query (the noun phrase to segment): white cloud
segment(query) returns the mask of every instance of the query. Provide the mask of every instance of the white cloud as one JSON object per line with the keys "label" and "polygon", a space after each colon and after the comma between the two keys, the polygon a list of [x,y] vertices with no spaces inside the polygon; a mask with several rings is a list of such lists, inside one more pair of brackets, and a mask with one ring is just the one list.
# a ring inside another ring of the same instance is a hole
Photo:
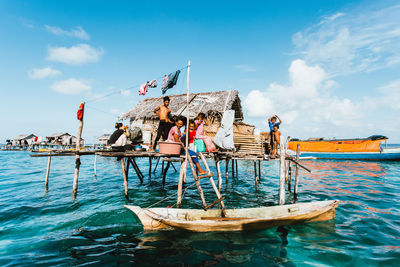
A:
{"label": "white cloud", "polygon": [[253,67],[249,65],[234,65],[233,68],[237,69],[243,72],[253,72],[257,70]]}
{"label": "white cloud", "polygon": [[92,62],[96,62],[100,59],[104,52],[103,48],[94,48],[86,44],[77,44],[79,45],[68,47],[48,47],[47,60],[60,62],[68,64],[77,65],[84,64]]}
{"label": "white cloud", "polygon": [[81,26],[77,26],[76,28],[69,31],[68,31],[56,26],[53,26],[45,25],[46,30],[51,33],[60,36],[65,36],[77,38],[85,40],[89,40],[91,38],[90,37],[87,33]]}
{"label": "white cloud", "polygon": [[285,131],[297,134],[301,131],[305,134],[312,135],[318,134],[325,135],[331,134],[333,129],[337,127],[356,127],[360,125],[359,119],[364,107],[364,102],[362,101],[355,103],[349,99],[345,98],[340,98],[332,94],[327,90],[332,88],[336,83],[329,79],[325,71],[319,65],[309,66],[305,61],[297,59],[292,62],[289,68],[289,82],[285,85],[274,83],[270,84],[268,88],[264,90],[252,90],[245,98],[243,104],[248,116],[253,118],[259,122],[259,125],[264,124],[269,116],[276,114],[283,120]]}
{"label": "white cloud", "polygon": [[64,94],[79,94],[85,92],[89,92],[91,88],[90,81],[85,80],[81,80],[73,78],[72,78],[64,80],[58,81],[54,83],[50,86],[51,89],[57,92]]}
{"label": "white cloud", "polygon": [[374,6],[365,7],[361,6],[345,13],[339,12],[329,16],[323,17],[320,22],[293,36],[293,41],[296,47],[295,51],[311,64],[320,64],[327,71],[329,75],[344,75],[357,72],[372,71],[389,67],[400,63],[400,57],[398,52],[400,49],[400,26],[398,22],[400,15],[400,5],[396,5],[384,8],[378,8]]}
{"label": "white cloud", "polygon": [[36,68],[32,68],[34,69],[28,71],[28,77],[32,79],[42,79],[50,77],[53,77],[61,74],[62,73],[58,70],[54,69],[50,67],[45,67],[40,69]]}
{"label": "white cloud", "polygon": [[400,112],[400,80],[395,80],[397,81],[393,81],[386,85],[379,88],[379,91],[383,94],[382,99],[382,100],[384,104],[389,106],[395,110],[399,110]]}

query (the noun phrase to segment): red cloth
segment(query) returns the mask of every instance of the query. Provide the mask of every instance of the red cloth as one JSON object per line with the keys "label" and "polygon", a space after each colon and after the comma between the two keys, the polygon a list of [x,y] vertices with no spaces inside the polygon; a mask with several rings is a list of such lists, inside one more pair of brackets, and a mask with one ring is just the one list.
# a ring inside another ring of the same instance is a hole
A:
{"label": "red cloth", "polygon": [[82,102],[79,107],[78,111],[77,112],[77,119],[79,120],[83,120],[84,106],[84,102]]}

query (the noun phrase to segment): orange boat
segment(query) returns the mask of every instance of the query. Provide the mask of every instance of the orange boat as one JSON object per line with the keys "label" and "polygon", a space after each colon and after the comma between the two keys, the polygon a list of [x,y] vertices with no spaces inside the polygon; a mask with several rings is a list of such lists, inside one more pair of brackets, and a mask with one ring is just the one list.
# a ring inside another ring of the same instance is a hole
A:
{"label": "orange boat", "polygon": [[289,143],[288,148],[293,151],[297,151],[297,145],[300,145],[300,155],[303,157],[312,157],[324,159],[348,159],[371,160],[400,160],[400,148],[388,148],[381,146],[381,141],[388,141],[387,137],[380,135],[374,135],[367,138],[361,139],[337,139],[333,140],[315,139],[304,140],[292,139]]}

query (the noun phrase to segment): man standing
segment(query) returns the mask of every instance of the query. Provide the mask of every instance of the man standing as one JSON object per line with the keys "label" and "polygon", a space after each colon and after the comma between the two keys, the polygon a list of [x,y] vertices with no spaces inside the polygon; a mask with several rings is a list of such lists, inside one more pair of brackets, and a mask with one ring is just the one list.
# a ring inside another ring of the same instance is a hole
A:
{"label": "man standing", "polygon": [[171,111],[168,107],[170,103],[170,98],[166,95],[163,99],[163,105],[159,105],[154,111],[156,114],[160,119],[159,126],[158,128],[156,137],[153,145],[152,150],[154,150],[160,137],[164,138],[163,139],[163,140],[167,140],[168,136],[170,130],[173,125],[173,123],[169,118]]}

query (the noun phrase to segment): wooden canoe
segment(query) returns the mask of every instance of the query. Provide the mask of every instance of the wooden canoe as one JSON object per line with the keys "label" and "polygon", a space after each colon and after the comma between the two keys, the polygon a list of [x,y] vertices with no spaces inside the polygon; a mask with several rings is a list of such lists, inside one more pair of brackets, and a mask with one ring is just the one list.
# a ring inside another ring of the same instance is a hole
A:
{"label": "wooden canoe", "polygon": [[335,215],[335,209],[339,204],[339,200],[332,200],[328,201],[320,201],[305,203],[301,203],[277,206],[239,209],[225,209],[226,217],[221,217],[221,209],[211,209],[206,211],[199,209],[152,208],[144,209],[138,206],[125,205],[125,207],[134,212],[142,224],[144,230],[165,230],[182,229],[195,232],[224,231],[236,231],[264,229],[271,227],[318,221],[325,221],[333,219]]}

